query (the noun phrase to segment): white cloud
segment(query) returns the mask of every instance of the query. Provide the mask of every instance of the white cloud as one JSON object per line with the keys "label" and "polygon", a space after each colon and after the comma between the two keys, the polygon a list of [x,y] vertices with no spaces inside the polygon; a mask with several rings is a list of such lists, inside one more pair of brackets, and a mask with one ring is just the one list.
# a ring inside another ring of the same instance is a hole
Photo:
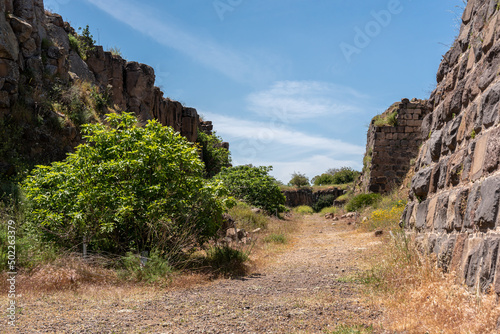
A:
{"label": "white cloud", "polygon": [[363,154],[365,150],[363,147],[345,142],[341,140],[311,135],[289,128],[278,122],[273,120],[267,122],[243,120],[243,119],[219,115],[207,112],[201,112],[216,125],[217,133],[221,135],[225,138],[232,138],[232,141],[237,141],[246,140],[249,147],[259,150],[269,150],[271,145],[286,145],[285,151],[290,151],[304,149],[308,151],[318,151],[327,152],[330,154],[355,155]]}
{"label": "white cloud", "polygon": [[234,117],[225,116],[203,111],[202,113],[216,125],[217,134],[230,143],[230,148],[235,165],[246,164],[273,166],[272,175],[285,183],[289,181],[292,172],[302,172],[311,178],[326,171],[330,168],[348,166],[359,169],[361,160],[365,150],[362,146],[351,144],[338,139],[334,139],[321,136],[308,134],[285,126],[279,123],[245,120]]}
{"label": "white cloud", "polygon": [[269,69],[264,69],[252,56],[238,52],[228,47],[221,45],[214,41],[200,38],[175,25],[168,15],[163,14],[162,20],[156,19],[154,13],[154,8],[150,8],[143,3],[139,4],[129,0],[86,0],[118,20],[128,25],[134,29],[150,37],[162,45],[175,49],[185,54],[196,61],[201,63],[222,73],[232,79],[239,82],[252,82],[256,80],[261,81],[271,75]]}
{"label": "white cloud", "polygon": [[324,82],[312,81],[277,81],[269,89],[254,93],[249,95],[247,99],[251,111],[264,116],[273,115],[277,116],[285,123],[317,117],[325,115],[332,115],[344,113],[360,112],[362,109],[357,106],[357,102],[367,98],[367,97],[350,88]]}

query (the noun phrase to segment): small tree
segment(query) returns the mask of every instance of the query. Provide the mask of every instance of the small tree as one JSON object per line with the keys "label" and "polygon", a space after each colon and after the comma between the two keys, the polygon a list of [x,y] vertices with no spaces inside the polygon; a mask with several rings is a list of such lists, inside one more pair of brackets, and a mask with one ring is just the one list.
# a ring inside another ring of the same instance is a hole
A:
{"label": "small tree", "polygon": [[255,167],[248,164],[229,168],[224,168],[215,178],[221,180],[233,196],[250,204],[261,208],[269,212],[273,212],[277,209],[280,213],[284,211],[285,197],[281,191],[277,182],[273,177],[268,174],[272,169],[272,166],[267,167]]}
{"label": "small tree", "polygon": [[299,187],[308,186],[310,185],[309,180],[305,175],[306,174],[298,173],[294,172],[290,181],[289,180],[289,185]]}
{"label": "small tree", "polygon": [[203,132],[198,130],[198,137],[197,142],[199,146],[201,151],[202,159],[205,164],[205,176],[210,179],[221,171],[223,167],[229,167],[231,164],[231,159],[229,150],[225,149],[222,145],[222,139],[215,134],[209,135]]}
{"label": "small tree", "polygon": [[46,240],[54,240],[58,245],[69,248],[79,244],[85,239],[92,250],[124,254],[131,250],[155,250],[162,254],[169,254],[202,242],[215,234],[222,222],[222,215],[228,202],[226,189],[218,182],[208,182],[202,178],[203,164],[199,159],[197,150],[186,139],[169,127],[165,127],[156,121],[150,121],[143,127],[136,126],[137,120],[131,113],[106,115],[109,125],[95,124],[82,126],[87,143],[80,146],[62,162],[55,162],[50,166],[37,166],[23,184],[27,202],[26,214],[32,230]]}
{"label": "small tree", "polygon": [[360,174],[360,172],[356,171],[350,167],[344,167],[340,168],[332,168],[327,171],[326,174],[329,174],[333,176],[333,183],[331,184],[345,184],[353,182]]}
{"label": "small tree", "polygon": [[313,178],[313,184],[316,186],[326,185],[330,185],[335,183],[335,180],[333,175],[326,173],[324,173],[320,175]]}

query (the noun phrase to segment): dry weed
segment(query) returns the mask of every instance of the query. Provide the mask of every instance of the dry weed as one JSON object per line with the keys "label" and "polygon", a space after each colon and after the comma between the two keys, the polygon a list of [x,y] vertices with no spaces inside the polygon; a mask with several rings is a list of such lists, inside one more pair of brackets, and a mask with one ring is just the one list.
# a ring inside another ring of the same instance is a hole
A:
{"label": "dry weed", "polygon": [[397,332],[412,333],[493,333],[497,331],[497,321],[500,315],[500,308],[497,302],[497,296],[493,293],[486,295],[476,293],[460,283],[455,273],[445,274],[438,268],[434,257],[420,252],[414,241],[399,234],[388,244],[384,259],[381,264],[366,275],[365,279],[371,288],[372,297],[385,308],[385,317],[386,327]]}

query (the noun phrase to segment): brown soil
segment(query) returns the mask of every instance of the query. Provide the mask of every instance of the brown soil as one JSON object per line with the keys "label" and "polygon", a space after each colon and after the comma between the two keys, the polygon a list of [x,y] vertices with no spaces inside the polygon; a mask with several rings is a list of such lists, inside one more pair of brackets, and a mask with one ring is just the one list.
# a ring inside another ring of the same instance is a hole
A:
{"label": "brown soil", "polygon": [[[173,287],[165,289],[142,287],[88,287],[81,291],[62,292],[18,298],[19,310],[18,333],[258,333],[329,333],[340,325],[378,326],[381,321],[381,313],[365,301],[356,282],[352,278],[358,270],[362,270],[368,256],[372,256],[382,240],[370,234],[357,232],[345,221],[334,221],[315,215],[304,217],[296,230],[288,247],[284,251],[271,253],[275,256],[251,274],[240,279],[220,279],[210,282],[196,282],[188,287]],[[2,305],[6,305],[3,295],[0,299]],[[197,276],[185,277],[196,281]]]}

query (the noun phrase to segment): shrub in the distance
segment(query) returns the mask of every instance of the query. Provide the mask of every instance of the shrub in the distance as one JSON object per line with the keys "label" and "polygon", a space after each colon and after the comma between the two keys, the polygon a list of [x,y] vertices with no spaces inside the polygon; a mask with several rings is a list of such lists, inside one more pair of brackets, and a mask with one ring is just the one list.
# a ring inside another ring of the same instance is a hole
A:
{"label": "shrub in the distance", "polygon": [[381,195],[379,194],[372,193],[368,194],[360,194],[355,196],[351,199],[349,201],[346,205],[345,207],[346,211],[351,212],[356,211],[364,207],[372,205],[377,202],[381,199]]}
{"label": "shrub in the distance", "polygon": [[228,188],[231,195],[254,206],[261,208],[271,213],[277,211],[282,213],[285,209],[285,197],[281,191],[277,182],[273,177],[268,174],[272,169],[272,166],[266,167],[264,166],[256,167],[249,165],[242,165],[223,169],[215,178],[222,181],[224,186]]}
{"label": "shrub in the distance", "polygon": [[315,186],[328,185],[330,185],[335,184],[335,180],[333,175],[326,173],[324,173],[315,177],[314,177],[312,181]]}
{"label": "shrub in the distance", "polygon": [[330,169],[327,173],[332,175],[333,177],[333,184],[345,184],[353,182],[359,176],[360,172],[356,171],[350,167],[343,167],[339,169]]}
{"label": "shrub in the distance", "polygon": [[300,173],[293,173],[292,176],[291,180],[289,181],[289,185],[299,187],[308,186],[310,185],[309,180],[304,174]]}
{"label": "shrub in the distance", "polygon": [[105,251],[123,255],[129,251],[156,250],[159,255],[169,254],[179,247],[179,243],[191,246],[215,235],[222,221],[222,215],[228,203],[225,188],[218,182],[208,182],[202,177],[204,166],[198,156],[197,149],[172,128],[163,126],[156,121],[150,121],[143,127],[136,126],[137,120],[131,113],[106,115],[108,125],[98,124],[84,125],[83,132],[87,143],[80,146],[62,162],[55,162],[50,166],[37,166],[23,184],[26,201],[26,221],[30,222],[31,229],[44,240],[53,240],[57,245],[69,248],[80,245],[85,239],[91,251]]}
{"label": "shrub in the distance", "polygon": [[298,213],[301,214],[313,214],[314,212],[314,211],[311,207],[306,205],[302,205],[302,206],[295,207],[293,210]]}

